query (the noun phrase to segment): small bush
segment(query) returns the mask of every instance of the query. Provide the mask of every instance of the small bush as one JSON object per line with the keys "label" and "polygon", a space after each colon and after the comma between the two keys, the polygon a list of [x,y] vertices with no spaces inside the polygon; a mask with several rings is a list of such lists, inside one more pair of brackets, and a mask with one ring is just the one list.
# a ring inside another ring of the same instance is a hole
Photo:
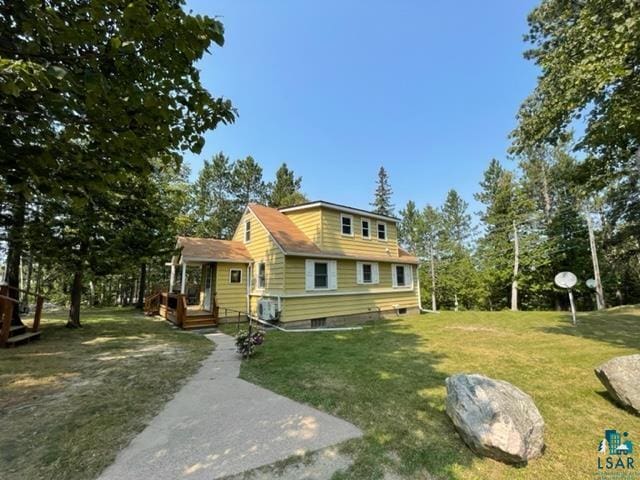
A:
{"label": "small bush", "polygon": [[246,330],[242,330],[235,336],[237,353],[241,354],[244,359],[251,357],[255,351],[255,347],[261,345],[264,341],[265,336],[263,331],[259,330],[256,330],[250,333]]}

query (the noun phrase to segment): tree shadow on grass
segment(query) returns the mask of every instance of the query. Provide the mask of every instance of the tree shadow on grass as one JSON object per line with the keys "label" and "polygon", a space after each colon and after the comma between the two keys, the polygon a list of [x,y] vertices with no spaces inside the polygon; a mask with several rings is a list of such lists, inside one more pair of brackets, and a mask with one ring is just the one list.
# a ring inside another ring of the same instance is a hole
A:
{"label": "tree shadow on grass", "polygon": [[455,466],[468,466],[475,457],[459,438],[444,411],[446,374],[438,370],[437,366],[446,355],[430,350],[426,339],[414,333],[406,322],[388,322],[376,322],[375,328],[340,333],[269,334],[261,353],[243,366],[241,377],[294,399],[311,405],[354,423],[365,433],[363,439],[348,442],[343,448],[354,460],[353,466],[341,478],[381,478],[387,471],[396,472],[408,478],[453,478]]}
{"label": "tree shadow on grass", "polygon": [[569,321],[565,324],[552,327],[543,328],[542,330],[547,333],[568,335],[575,337],[580,337],[607,343],[619,347],[623,347],[636,349],[640,349],[640,314],[631,313],[627,311],[618,313],[609,311],[605,313],[595,312],[583,313],[578,316],[577,326],[573,326]]}

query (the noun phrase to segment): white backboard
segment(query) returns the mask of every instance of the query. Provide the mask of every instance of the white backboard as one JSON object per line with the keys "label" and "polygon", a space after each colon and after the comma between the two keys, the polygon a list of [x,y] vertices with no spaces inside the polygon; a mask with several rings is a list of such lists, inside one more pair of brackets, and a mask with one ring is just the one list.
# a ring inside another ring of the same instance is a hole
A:
{"label": "white backboard", "polygon": [[555,276],[554,280],[556,285],[561,288],[571,288],[576,285],[577,281],[577,277],[571,272],[560,272]]}

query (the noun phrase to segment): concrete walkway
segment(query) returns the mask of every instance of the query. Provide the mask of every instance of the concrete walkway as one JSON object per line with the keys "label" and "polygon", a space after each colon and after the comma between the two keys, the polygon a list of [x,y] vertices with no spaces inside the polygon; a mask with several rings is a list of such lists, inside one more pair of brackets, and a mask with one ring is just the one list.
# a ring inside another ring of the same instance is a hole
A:
{"label": "concrete walkway", "polygon": [[103,480],[148,479],[214,479],[270,464],[294,455],[316,450],[362,435],[360,430],[349,423],[237,378],[241,361],[235,350],[234,339],[221,333],[205,335],[217,344],[217,348],[204,362],[200,369],[140,434],[118,455],[114,464],[107,468],[99,478]]}

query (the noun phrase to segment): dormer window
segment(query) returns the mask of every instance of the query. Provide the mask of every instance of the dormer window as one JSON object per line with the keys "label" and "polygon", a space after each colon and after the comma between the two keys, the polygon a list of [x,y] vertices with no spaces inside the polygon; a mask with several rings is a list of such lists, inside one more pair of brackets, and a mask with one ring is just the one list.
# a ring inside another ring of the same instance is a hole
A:
{"label": "dormer window", "polygon": [[249,243],[251,239],[251,222],[250,220],[246,220],[244,226],[245,224],[244,237],[244,241],[245,243]]}
{"label": "dormer window", "polygon": [[341,231],[342,235],[353,236],[353,217],[349,215],[342,214],[341,217]]}
{"label": "dormer window", "polygon": [[387,234],[386,223],[378,222],[377,227],[377,236],[378,240],[382,240],[386,241],[387,239]]}
{"label": "dormer window", "polygon": [[362,238],[366,239],[370,239],[370,221],[367,219],[361,219],[361,230]]}

